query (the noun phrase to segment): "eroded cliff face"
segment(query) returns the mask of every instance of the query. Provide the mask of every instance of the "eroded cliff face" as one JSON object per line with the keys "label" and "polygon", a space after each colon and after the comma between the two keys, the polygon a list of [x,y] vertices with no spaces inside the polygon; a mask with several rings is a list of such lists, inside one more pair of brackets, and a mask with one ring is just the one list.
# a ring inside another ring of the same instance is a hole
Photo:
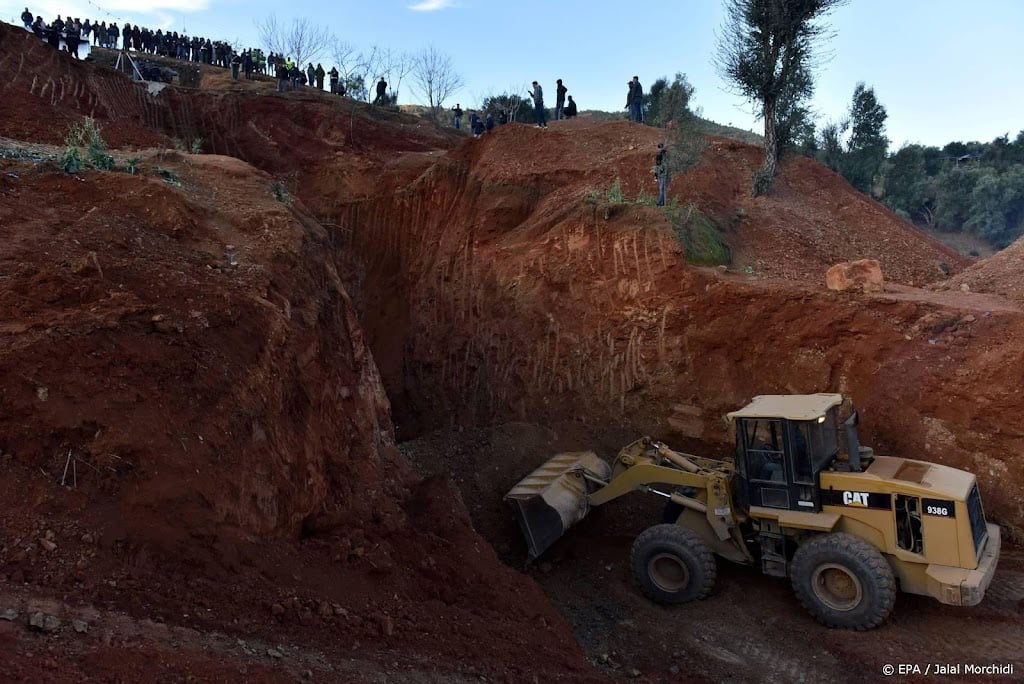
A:
{"label": "eroded cliff face", "polygon": [[[452,424],[477,425],[511,420],[623,425],[724,456],[731,438],[721,417],[756,394],[837,391],[851,396],[862,412],[864,439],[879,451],[946,463],[978,473],[990,512],[1018,536],[1024,513],[1017,500],[1021,432],[1010,416],[987,408],[1019,406],[1021,315],[1014,303],[976,293],[923,290],[905,286],[942,277],[940,265],[960,267],[964,262],[826,172],[800,163],[786,168],[773,199],[748,199],[738,183],[724,182],[752,164],[746,147],[714,141],[699,168],[677,180],[681,193],[729,215],[740,208],[745,218],[728,235],[749,262],[770,264],[763,273],[689,267],[670,225],[656,207],[611,202],[599,191],[619,177],[628,197],[640,186],[646,129],[621,125],[625,151],[611,163],[554,168],[553,159],[576,161],[587,143],[604,150],[608,130],[541,131],[512,126],[464,144],[397,194],[355,201],[324,219],[337,226],[343,253],[358,255],[362,320],[393,404],[399,439]],[[828,291],[823,282],[829,260],[878,257],[890,279],[887,292],[877,295]],[[817,174],[834,191],[795,196]],[[842,235],[829,238],[819,219],[827,215]]]}
{"label": "eroded cliff face", "polygon": [[[395,499],[411,479],[393,447],[387,399],[345,289],[325,251],[326,233],[297,207],[275,201],[268,178],[235,159],[214,157],[180,158],[147,158],[175,174],[176,188],[159,177],[96,173],[80,179],[50,171],[29,171],[28,177],[4,183],[14,202],[4,212],[5,310],[3,447],[19,464],[51,472],[69,458],[82,464],[77,473],[87,498],[117,503],[126,534],[159,528],[167,540],[186,544],[191,536],[217,536],[222,528],[243,535],[296,537],[305,521],[344,502],[354,520],[366,521],[383,511],[395,512]],[[62,198],[53,207],[31,208],[35,199],[47,196]],[[373,505],[360,492],[379,488],[383,501]]]}
{"label": "eroded cliff face", "polygon": [[[395,448],[388,398],[339,273],[327,233],[296,201],[276,193],[273,178],[234,158],[153,152],[142,156],[139,175],[92,171],[71,177],[51,163],[4,162],[0,216],[0,309],[0,438],[2,522],[0,580],[44,591],[58,590],[147,617],[193,615],[205,629],[229,628],[270,638],[282,632],[322,647],[366,641],[439,662],[417,660],[408,670],[457,672],[467,668],[512,678],[551,671],[587,680],[586,666],[567,626],[528,579],[506,568],[472,528],[458,494],[443,481],[419,481]],[[477,640],[471,659],[460,658]]]}

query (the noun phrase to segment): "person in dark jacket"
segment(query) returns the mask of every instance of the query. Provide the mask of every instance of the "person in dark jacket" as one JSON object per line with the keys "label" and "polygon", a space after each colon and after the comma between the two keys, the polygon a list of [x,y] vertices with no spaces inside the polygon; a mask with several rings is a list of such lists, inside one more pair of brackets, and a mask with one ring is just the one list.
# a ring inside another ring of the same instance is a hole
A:
{"label": "person in dark jacket", "polygon": [[329,73],[330,92],[333,94],[338,94],[339,75],[340,75],[336,67],[332,65],[332,68]]}
{"label": "person in dark jacket", "polygon": [[21,19],[26,29],[32,30],[32,26],[34,18],[30,10],[26,7],[24,11],[21,15]]}
{"label": "person in dark jacket", "polygon": [[318,63],[314,73],[315,78],[316,82],[316,86],[317,90],[323,90],[324,76],[325,78],[326,73],[321,63]]}
{"label": "person in dark jacket", "polygon": [[277,93],[285,92],[287,86],[287,82],[289,78],[289,71],[283,62],[284,61],[277,61],[275,75],[278,83],[277,88]]}
{"label": "person in dark jacket", "polygon": [[643,90],[639,80],[638,76],[634,76],[632,80],[628,83],[629,87],[626,106],[629,111],[629,121],[642,123],[643,119],[642,114],[642,104]]}
{"label": "person in dark jacket", "polygon": [[81,41],[80,30],[75,24],[70,22],[66,25],[65,36],[65,41],[67,52],[72,55],[75,59],[79,59],[78,52]]}
{"label": "person in dark jacket", "polygon": [[560,120],[565,118],[563,112],[567,90],[567,89],[563,84],[561,79],[556,79],[556,97],[555,120]]}
{"label": "person in dark jacket", "polygon": [[52,26],[51,27],[44,29],[48,44],[56,50],[60,49],[61,32]]}
{"label": "person in dark jacket", "polygon": [[577,106],[572,96],[568,96],[568,101],[565,107],[565,118],[571,118],[577,116]]}
{"label": "person in dark jacket", "polygon": [[665,206],[667,189],[670,179],[668,163],[668,154],[664,144],[660,142],[657,146],[658,151],[655,160],[654,173],[659,185],[659,195],[656,204],[659,206]]}
{"label": "person in dark jacket", "polygon": [[373,102],[376,105],[382,105],[386,103],[386,95],[387,83],[382,76],[376,85],[376,96]]}
{"label": "person in dark jacket", "polygon": [[311,86],[314,82],[315,78],[315,69],[310,61],[307,67],[305,72],[306,80],[306,84]]}

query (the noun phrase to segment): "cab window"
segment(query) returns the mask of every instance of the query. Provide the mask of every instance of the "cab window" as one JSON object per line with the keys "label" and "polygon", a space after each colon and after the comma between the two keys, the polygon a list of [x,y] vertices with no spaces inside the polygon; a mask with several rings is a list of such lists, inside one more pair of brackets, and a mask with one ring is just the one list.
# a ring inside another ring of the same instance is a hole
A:
{"label": "cab window", "polygon": [[748,476],[750,480],[764,482],[785,482],[785,476],[782,446],[782,421],[775,419],[758,419],[744,421],[744,434],[747,447],[748,467]]}

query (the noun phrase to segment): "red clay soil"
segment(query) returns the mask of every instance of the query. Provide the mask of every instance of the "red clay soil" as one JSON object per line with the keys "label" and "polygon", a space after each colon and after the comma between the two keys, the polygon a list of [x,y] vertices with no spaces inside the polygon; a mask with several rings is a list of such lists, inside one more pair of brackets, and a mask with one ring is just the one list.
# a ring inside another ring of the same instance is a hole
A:
{"label": "red clay soil", "polygon": [[[148,679],[388,681],[594,681],[610,677],[868,681],[879,669],[856,655],[884,642],[818,630],[773,581],[723,569],[719,603],[703,602],[687,618],[638,600],[622,559],[651,511],[628,503],[590,521],[538,571],[519,573],[522,549],[499,500],[507,487],[558,448],[596,446],[606,454],[641,433],[692,451],[721,455],[729,439],[720,417],[758,393],[834,391],[850,394],[862,412],[862,439],[879,451],[947,463],[977,472],[988,514],[1014,543],[1024,541],[1021,408],[1024,326],[1012,266],[973,265],[807,159],[787,163],[770,197],[750,198],[748,184],[759,150],[713,137],[698,167],[673,179],[670,196],[723,225],[733,261],[722,269],[689,266],[665,213],[652,206],[606,199],[616,177],[627,199],[654,192],[650,171],[658,130],[626,123],[555,122],[545,131],[513,123],[477,140],[398,114],[311,91],[276,94],[272,82],[233,83],[209,67],[198,90],[166,88],[154,95],[122,74],[54,53],[18,28],[0,29],[0,208],[0,564],[0,677],[18,680]],[[927,652],[928,634],[956,634],[965,614],[979,657],[1003,658],[1021,630],[1021,562],[1011,555],[981,613],[953,611],[912,599],[881,635],[912,652]],[[55,163],[67,124],[95,116],[120,168],[137,155],[140,173],[88,171],[67,175]],[[879,294],[826,291],[823,272],[834,262],[878,258],[889,285]],[[778,657],[792,634],[816,646],[814,666],[796,656]],[[204,155],[170,152],[199,138]],[[934,657],[964,653],[940,638]]]}
{"label": "red clay soil", "polygon": [[[966,468],[979,474],[989,511],[1020,540],[1024,511],[1020,506],[1022,433],[1012,415],[1020,406],[1024,325],[1018,305],[995,294],[918,289],[969,263],[811,162],[800,159],[785,167],[770,198],[750,198],[743,181],[755,167],[756,150],[714,138],[700,166],[673,182],[672,194],[712,215],[743,215],[738,227],[727,233],[736,261],[727,270],[688,267],[664,214],[652,207],[602,199],[616,177],[627,197],[635,197],[646,180],[657,131],[624,123],[594,126],[572,121],[574,128],[507,126],[482,139],[467,140],[400,194],[350,203],[346,211],[325,219],[342,227],[366,271],[362,284],[363,324],[393,405],[400,439],[446,423],[470,425],[513,419],[548,424],[561,420],[622,425],[706,450],[723,450],[729,441],[720,417],[758,393],[837,391],[851,395],[866,419],[866,436],[880,452],[919,457]],[[824,273],[834,262],[861,258],[878,259],[890,284],[885,293],[833,292],[824,287]],[[816,173],[824,190],[812,190]]]}

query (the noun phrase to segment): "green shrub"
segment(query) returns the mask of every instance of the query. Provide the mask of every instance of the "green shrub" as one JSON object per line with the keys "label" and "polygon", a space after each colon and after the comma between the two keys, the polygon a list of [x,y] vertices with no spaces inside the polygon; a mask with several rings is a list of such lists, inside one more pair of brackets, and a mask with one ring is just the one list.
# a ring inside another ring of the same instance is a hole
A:
{"label": "green shrub", "polygon": [[616,177],[613,182],[607,193],[607,201],[613,204],[623,204],[626,200],[622,190],[620,177]]}
{"label": "green shrub", "polygon": [[81,169],[83,165],[83,161],[80,153],[77,147],[68,147],[60,158],[59,162],[61,167],[66,173],[73,174],[78,173]]}
{"label": "green shrub", "polygon": [[292,199],[286,184],[280,180],[274,180],[271,185],[271,189],[276,199],[286,205],[291,205]]}
{"label": "green shrub", "polygon": [[[101,170],[109,170],[115,168],[115,160],[107,151],[107,145],[102,136],[99,124],[92,117],[87,117],[81,121],[70,125],[65,136],[65,142],[68,147],[61,159],[61,166],[69,173],[75,173],[86,165]],[[84,161],[79,148],[85,148],[85,154]]]}
{"label": "green shrub", "polygon": [[101,149],[89,147],[87,151],[87,160],[89,165],[94,168],[101,170],[110,170],[115,168],[115,161],[112,155]]}
{"label": "green shrub", "polygon": [[650,195],[642,188],[635,201],[636,204],[647,206],[657,206],[656,201],[657,197]]}
{"label": "green shrub", "polygon": [[172,170],[162,167],[154,167],[154,172],[161,176],[168,183],[176,186],[180,185],[180,180],[176,173]]}
{"label": "green shrub", "polygon": [[683,246],[687,260],[691,263],[701,265],[713,265],[728,264],[731,260],[731,251],[716,222],[692,204],[681,207],[670,204],[664,207],[664,212],[672,225],[677,238]]}
{"label": "green shrub", "polygon": [[137,173],[139,164],[141,160],[141,156],[133,156],[126,159],[125,164],[125,171],[128,173],[133,175]]}
{"label": "green shrub", "polygon": [[190,147],[190,152],[193,154],[198,154],[202,153],[202,146],[204,142],[202,138],[196,138],[192,140]]}

